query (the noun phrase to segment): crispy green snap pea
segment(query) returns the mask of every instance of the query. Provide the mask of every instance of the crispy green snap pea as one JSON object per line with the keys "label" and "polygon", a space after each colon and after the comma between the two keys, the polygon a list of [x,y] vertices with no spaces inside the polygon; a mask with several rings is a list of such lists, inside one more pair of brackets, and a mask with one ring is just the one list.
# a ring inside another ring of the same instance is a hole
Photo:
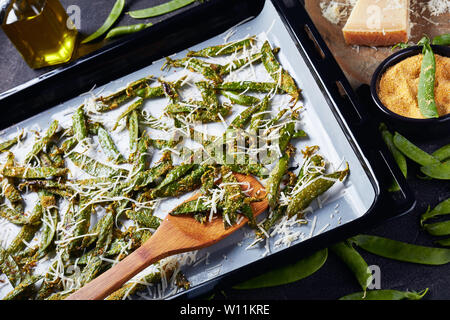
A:
{"label": "crispy green snap pea", "polygon": [[278,87],[276,82],[266,82],[244,81],[237,81],[235,82],[224,82],[219,84],[215,84],[215,88],[219,90],[230,91],[245,92],[243,91],[250,92],[266,93],[273,92],[279,93],[284,92]]}
{"label": "crispy green snap pea", "polygon": [[353,273],[357,279],[362,289],[365,291],[372,280],[372,274],[369,269],[369,267],[365,261],[359,253],[355,249],[349,241],[344,241],[332,245],[330,248],[350,269]]}
{"label": "crispy green snap pea", "polygon": [[74,113],[72,117],[72,122],[73,126],[74,136],[77,140],[79,142],[86,138],[88,135],[88,130],[83,108],[85,106],[80,106]]}
{"label": "crispy green snap pea", "polygon": [[440,163],[440,161],[418,147],[411,142],[399,133],[395,132],[393,139],[394,145],[407,157],[419,164],[423,166],[431,165]]}
{"label": "crispy green snap pea", "polygon": [[11,139],[5,141],[1,143],[0,144],[0,153],[4,152],[8,150],[15,145],[24,138],[25,135],[23,131],[20,134],[15,137]]}
{"label": "crispy green snap pea", "polygon": [[107,18],[104,22],[102,26],[93,33],[84,39],[83,39],[81,43],[84,44],[92,41],[98,38],[108,31],[111,27],[121,15],[125,5],[125,0],[117,0],[114,5],[110,13]]}
{"label": "crispy green snap pea", "polygon": [[103,151],[106,155],[108,160],[111,161],[116,164],[120,164],[125,162],[125,158],[123,156],[119,151],[116,146],[116,145],[111,137],[108,133],[103,127],[99,127],[98,130],[98,137],[99,143]]}
{"label": "crispy green snap pea", "polygon": [[322,249],[309,256],[302,259],[295,263],[290,264],[286,266],[278,268],[268,272],[245,281],[233,287],[236,289],[252,289],[277,286],[295,282],[310,276],[321,268],[327,260],[328,254],[328,249]]}
{"label": "crispy green snap pea", "polygon": [[16,262],[10,254],[0,246],[0,271],[6,275],[10,283],[13,287],[17,287],[21,282],[23,277],[22,273],[19,267]]}
{"label": "crispy green snap pea", "polygon": [[143,99],[142,98],[138,98],[137,100],[128,107],[127,108],[117,119],[112,129],[112,130],[116,130],[117,126],[118,127],[120,120],[121,120],[128,117],[133,111],[141,107],[143,103]]}
{"label": "crispy green snap pea", "polygon": [[432,43],[433,45],[437,45],[450,46],[450,33],[446,33],[448,34],[444,34],[436,36],[432,39]]}
{"label": "crispy green snap pea", "polygon": [[162,15],[179,9],[195,2],[197,0],[173,0],[153,7],[127,12],[132,18],[139,19],[154,17]]}
{"label": "crispy green snap pea", "polygon": [[427,220],[438,216],[450,214],[450,198],[441,202],[437,205],[436,205],[431,211],[429,207],[428,209],[421,217],[420,221],[421,225]]}
{"label": "crispy green snap pea", "polygon": [[436,179],[446,180],[450,180],[450,160],[447,161],[442,163],[440,163],[432,164],[420,167],[421,172],[428,176],[429,177]]}
{"label": "crispy green snap pea", "polygon": [[221,94],[226,97],[233,103],[240,105],[247,106],[252,106],[260,102],[260,99],[257,98],[252,96],[234,92],[232,91],[220,90]]}
{"label": "crispy green snap pea", "polygon": [[422,115],[426,118],[439,118],[435,101],[434,91],[435,83],[435,76],[436,68],[435,57],[432,49],[430,45],[430,41],[428,37],[425,37],[420,40],[418,44],[423,46],[422,52],[423,56],[419,78],[418,89],[418,93],[417,95],[419,108]]}
{"label": "crispy green snap pea", "polygon": [[109,31],[105,37],[105,39],[110,39],[127,35],[135,33],[145,29],[153,25],[153,23],[149,23],[143,24],[145,23],[139,23],[141,24],[136,24],[125,26],[121,26],[114,28]]}
{"label": "crispy green snap pea", "polygon": [[370,290],[362,292],[353,293],[342,297],[338,300],[406,300],[404,299],[411,300],[419,300],[423,298],[428,291],[428,287],[427,289],[420,291],[421,292],[410,291],[388,290],[390,289],[381,290],[383,289],[375,290]]}
{"label": "crispy green snap pea", "polygon": [[25,163],[29,163],[33,158],[37,157],[40,152],[45,148],[47,148],[51,140],[55,135],[56,134],[59,127],[59,123],[58,120],[54,120],[51,124],[42,138],[35,142],[31,151],[27,154],[25,159]]}
{"label": "crispy green snap pea", "polygon": [[6,177],[28,179],[45,179],[55,177],[64,176],[70,171],[66,168],[44,167],[4,167],[0,172]]}
{"label": "crispy green snap pea", "polygon": [[18,300],[27,299],[31,297],[32,295],[36,290],[35,286],[33,285],[43,277],[40,276],[28,276],[17,286],[2,299],[5,300]]}
{"label": "crispy green snap pea", "polygon": [[447,145],[446,145],[433,152],[432,155],[434,157],[440,161],[444,161],[450,159],[450,144],[449,144]]}
{"label": "crispy green snap pea", "polygon": [[353,243],[359,247],[367,251],[380,256],[395,260],[427,265],[442,265],[450,262],[450,249],[437,248],[417,245],[407,243],[382,237],[370,235],[358,235],[349,239]]}
{"label": "crispy green snap pea", "polygon": [[160,225],[161,219],[157,217],[152,214],[152,210],[147,209],[143,209],[138,211],[128,210],[126,212],[126,216],[130,219],[137,222],[140,225],[147,228],[157,229]]}
{"label": "crispy green snap pea", "polygon": [[92,158],[83,154],[75,152],[71,152],[68,157],[71,161],[78,167],[87,173],[95,177],[112,177],[121,175],[125,176],[129,173],[127,170],[120,168],[114,168],[99,162]]}
{"label": "crispy green snap pea", "polygon": [[195,56],[199,57],[215,57],[219,56],[232,54],[241,51],[245,48],[250,48],[255,40],[254,36],[239,41],[235,41],[230,43],[208,47],[197,51],[189,51],[186,56],[191,57]]}

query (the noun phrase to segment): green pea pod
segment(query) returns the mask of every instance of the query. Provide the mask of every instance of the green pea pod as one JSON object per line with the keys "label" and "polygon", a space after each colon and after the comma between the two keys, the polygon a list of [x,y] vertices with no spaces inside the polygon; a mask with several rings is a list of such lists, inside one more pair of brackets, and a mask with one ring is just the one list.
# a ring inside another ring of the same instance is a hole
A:
{"label": "green pea pod", "polygon": [[80,285],[84,285],[94,279],[100,271],[103,261],[100,257],[94,256],[92,256],[89,260],[87,264],[83,269],[78,280],[80,284]]}
{"label": "green pea pod", "polygon": [[420,221],[421,225],[427,220],[431,218],[436,217],[442,215],[450,214],[450,198],[448,198],[437,205],[431,210],[428,209],[421,217]]}
{"label": "green pea pod", "polygon": [[242,92],[246,91],[264,93],[274,92],[278,88],[278,91],[275,93],[282,93],[282,90],[277,87],[277,83],[271,82],[266,82],[244,81],[237,81],[235,82],[225,82],[215,85],[215,89],[226,91]]}
{"label": "green pea pod", "polygon": [[112,177],[122,175],[126,176],[128,173],[128,171],[124,169],[111,167],[99,162],[94,159],[82,154],[75,152],[71,152],[68,157],[71,161],[78,167],[87,173],[93,176],[98,177]]}
{"label": "green pea pod", "polygon": [[220,66],[216,64],[209,63],[195,58],[184,58],[176,60],[172,60],[172,59],[166,56],[166,62],[163,68],[171,67],[186,68],[192,72],[195,72],[201,74],[206,78],[213,81],[215,84],[223,82],[222,78],[219,72]]}
{"label": "green pea pod", "polygon": [[423,227],[430,235],[437,236],[441,236],[450,235],[450,221],[442,221],[444,222],[439,222],[427,224],[424,224]]}
{"label": "green pea pod", "polygon": [[84,106],[80,106],[75,112],[72,117],[73,124],[73,128],[74,136],[77,140],[79,142],[84,139],[88,136],[88,132],[87,125],[83,109]]}
{"label": "green pea pod", "polygon": [[[262,61],[262,56],[263,56],[261,52],[253,54],[249,57],[240,58],[233,61],[224,65],[217,66],[217,70],[218,70],[220,76],[224,76],[229,74],[232,72],[249,65],[250,64],[257,63]],[[272,54],[275,54],[279,52],[279,48],[276,48],[272,49]],[[282,92],[282,89],[278,89],[281,90]]]}
{"label": "green pea pod", "polygon": [[152,212],[154,210],[147,209],[143,209],[139,211],[127,210],[126,212],[126,216],[130,219],[136,222],[140,225],[147,228],[157,229],[159,226],[161,221],[158,217],[154,216]]}
{"label": "green pea pod", "polygon": [[13,287],[17,287],[20,283],[22,280],[22,274],[19,267],[15,261],[9,253],[0,246],[0,272],[5,274],[7,277],[10,283]]}
{"label": "green pea pod", "polygon": [[394,145],[406,156],[412,160],[423,166],[435,164],[440,163],[440,161],[418,147],[411,142],[403,136],[397,132],[395,132],[393,140]]}
{"label": "green pea pod", "polygon": [[420,292],[408,291],[388,290],[372,290],[350,294],[340,298],[339,300],[405,300],[403,299],[412,300],[418,300],[422,299],[424,295],[428,292],[428,288]]}
{"label": "green pea pod", "polygon": [[186,56],[191,57],[195,56],[199,57],[215,57],[219,56],[232,54],[241,51],[245,48],[250,48],[252,44],[256,40],[254,36],[242,40],[224,44],[209,47],[196,51],[189,51]]}
{"label": "green pea pod", "polygon": [[20,140],[22,140],[24,136],[24,132],[22,131],[18,136],[12,139],[10,139],[1,143],[0,144],[0,153],[4,152],[8,150],[13,146],[17,144]]}
{"label": "green pea pod", "polygon": [[137,282],[130,281],[125,284],[119,289],[114,292],[105,298],[105,300],[123,300],[126,296],[133,295],[136,291],[142,290],[146,288],[146,284],[158,284],[161,280],[161,275],[160,271],[156,271],[148,274],[143,277]]}
{"label": "green pea pod", "polygon": [[437,45],[450,46],[450,33],[446,33],[448,34],[443,34],[435,37],[432,39],[432,43],[433,45]]}
{"label": "green pea pod", "polygon": [[30,298],[32,295],[36,290],[35,286],[33,285],[43,277],[40,276],[29,276],[24,280],[10,292],[2,299],[5,300],[22,300]]}
{"label": "green pea pod", "polygon": [[396,260],[419,264],[430,265],[442,265],[450,262],[450,249],[436,248],[417,245],[402,242],[382,237],[369,235],[358,235],[351,238],[350,241],[363,249],[376,255],[391,259]]}
{"label": "green pea pod", "polygon": [[145,29],[153,25],[153,23],[149,23],[145,24],[137,24],[125,26],[121,26],[114,28],[109,31],[105,37],[105,39],[110,39],[118,37],[135,33]]}
{"label": "green pea pod", "polygon": [[245,281],[233,287],[235,289],[252,289],[277,286],[295,282],[310,276],[321,268],[327,260],[328,254],[328,249],[322,249],[307,257],[302,259],[297,262],[268,272]]}
{"label": "green pea pod", "polygon": [[114,130],[118,127],[120,120],[128,117],[132,112],[141,107],[143,103],[143,99],[142,98],[138,98],[138,100],[137,100],[129,106],[127,108],[117,119],[112,129],[113,130]]}
{"label": "green pea pod", "polygon": [[435,244],[446,247],[450,247],[450,238],[446,238],[448,239],[442,239],[434,241]]}
{"label": "green pea pod", "polygon": [[7,177],[27,179],[45,179],[55,177],[64,176],[70,171],[66,168],[44,167],[34,167],[30,168],[26,167],[4,167],[1,172],[3,176]]}
{"label": "green pea pod", "polygon": [[433,164],[429,165],[423,166],[420,168],[421,172],[428,176],[429,177],[436,179],[446,180],[450,180],[450,161],[445,161],[447,162]]}
{"label": "green pea pod", "polygon": [[196,169],[199,166],[195,164],[182,164],[178,166],[177,166],[168,173],[164,179],[155,189],[156,190],[161,189],[167,185],[178,180],[189,172]]}
{"label": "green pea pod", "polygon": [[127,12],[131,17],[137,19],[141,19],[159,16],[177,10],[190,4],[197,0],[172,0],[170,1],[153,7]]}
{"label": "green pea pod", "polygon": [[280,193],[280,185],[283,177],[287,171],[289,165],[289,161],[290,157],[288,153],[285,153],[278,161],[277,163],[270,173],[269,177],[267,181],[265,189],[267,190],[267,197],[269,205],[273,210],[277,206]]}
{"label": "green pea pod", "polygon": [[407,164],[406,159],[402,153],[400,151],[395,145],[393,140],[394,136],[388,131],[387,126],[383,123],[381,123],[379,127],[382,137],[389,150],[392,154],[396,162],[404,176],[407,177]]}
{"label": "green pea pod", "polygon": [[49,144],[51,140],[55,135],[59,127],[59,122],[55,119],[50,125],[43,137],[34,143],[34,144],[31,151],[26,155],[25,162],[26,163],[30,162],[33,158],[37,157],[40,152],[49,145]]}
{"label": "green pea pod", "polygon": [[423,57],[421,67],[421,71],[419,76],[418,91],[418,96],[417,94],[419,108],[422,115],[426,118],[439,118],[435,101],[434,93],[435,77],[436,68],[435,57],[432,49],[430,45],[430,41],[426,36],[420,40],[418,44],[424,46],[422,51]]}
{"label": "green pea pod", "polygon": [[360,254],[355,250],[351,243],[347,241],[343,241],[335,244],[330,247],[330,248],[350,269],[353,273],[357,279],[362,289],[365,291],[372,280],[372,275],[367,264]]}
{"label": "green pea pod", "polygon": [[55,196],[51,194],[44,190],[39,192],[40,200],[43,212],[43,228],[40,241],[38,254],[36,255],[40,258],[44,256],[48,251],[48,249],[53,242],[56,235],[57,224],[58,222],[58,210],[56,206],[56,200]]}
{"label": "green pea pod", "polygon": [[92,34],[90,35],[81,42],[83,44],[90,42],[96,39],[101,36],[106,32],[107,32],[120,16],[121,15],[125,5],[125,0],[117,0],[114,5],[110,13],[105,21],[102,26],[98,29]]}
{"label": "green pea pod", "polygon": [[292,97],[291,101],[295,103],[299,99],[300,95],[300,91],[297,86],[294,80],[290,75],[287,70],[283,69],[277,60],[273,53],[268,41],[265,41],[261,49],[262,59],[263,64],[266,70],[279,86],[281,88]]}
{"label": "green pea pod", "polygon": [[136,157],[137,157],[139,141],[139,119],[138,114],[136,110],[135,111],[134,109],[128,117],[129,144],[130,152],[129,160],[133,163]]}
{"label": "green pea pod", "polygon": [[33,210],[32,214],[29,219],[29,223],[23,226],[17,235],[14,239],[9,246],[7,250],[9,254],[13,255],[26,248],[25,242],[30,242],[34,237],[36,233],[41,225],[41,219],[43,215],[42,205],[38,202],[35,206]]}
{"label": "green pea pod", "polygon": [[444,161],[450,159],[450,144],[449,144],[447,145],[446,145],[433,152],[432,155],[434,157],[440,161]]}
{"label": "green pea pod", "polygon": [[116,164],[124,163],[125,162],[125,158],[123,156],[118,150],[114,142],[108,133],[103,127],[99,127],[98,130],[98,137],[99,143],[103,151],[106,155],[109,161],[111,161],[115,163]]}
{"label": "green pea pod", "polygon": [[259,99],[255,97],[238,93],[232,91],[220,90],[221,94],[226,97],[233,103],[240,105],[247,106],[252,106],[260,102],[260,99]]}

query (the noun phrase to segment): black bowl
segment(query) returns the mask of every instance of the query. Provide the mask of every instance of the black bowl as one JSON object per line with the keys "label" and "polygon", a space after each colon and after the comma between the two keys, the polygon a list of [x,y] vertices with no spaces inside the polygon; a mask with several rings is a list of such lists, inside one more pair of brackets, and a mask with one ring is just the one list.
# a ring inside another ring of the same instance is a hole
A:
{"label": "black bowl", "polygon": [[[373,74],[370,87],[372,99],[373,99],[383,120],[391,124],[394,129],[400,132],[415,134],[420,134],[425,136],[450,135],[450,114],[438,118],[422,119],[418,119],[405,117],[391,111],[382,103],[378,95],[378,88],[381,77],[388,68],[407,58],[418,54],[422,52],[422,47],[417,46],[413,46],[399,51],[386,58],[377,68]],[[432,46],[434,53],[443,56],[450,57],[450,47],[446,46]]]}

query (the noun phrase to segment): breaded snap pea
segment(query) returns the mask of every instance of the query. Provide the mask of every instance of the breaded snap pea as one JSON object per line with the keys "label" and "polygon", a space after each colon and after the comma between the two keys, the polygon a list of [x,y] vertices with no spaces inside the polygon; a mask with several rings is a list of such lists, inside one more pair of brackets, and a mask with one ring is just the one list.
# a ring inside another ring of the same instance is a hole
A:
{"label": "breaded snap pea", "polygon": [[70,171],[66,168],[44,167],[4,167],[1,171],[2,175],[6,177],[26,179],[46,179],[50,178],[64,176]]}
{"label": "breaded snap pea", "polygon": [[232,103],[241,105],[246,106],[252,106],[259,103],[260,99],[257,98],[249,95],[246,95],[239,93],[231,91],[221,90],[220,93],[224,96],[228,98]]}
{"label": "breaded snap pea", "polygon": [[23,131],[20,134],[15,137],[11,139],[5,141],[1,143],[0,144],[0,153],[4,152],[8,150],[15,145],[24,138],[25,135]]}
{"label": "breaded snap pea", "polygon": [[91,175],[97,177],[111,177],[123,175],[124,176],[128,175],[128,171],[124,169],[111,167],[99,162],[94,159],[87,156],[83,154],[75,152],[71,152],[68,157],[71,161],[78,167],[82,170]]}
{"label": "breaded snap pea", "polygon": [[103,127],[99,127],[98,130],[98,137],[99,143],[103,151],[106,155],[108,160],[111,161],[116,164],[124,163],[126,161],[122,154],[120,153],[111,137],[108,133]]}
{"label": "breaded snap pea", "polygon": [[33,146],[31,151],[27,154],[25,159],[25,163],[28,163],[33,159],[38,156],[39,153],[46,148],[47,148],[52,138],[54,138],[55,134],[56,134],[59,127],[59,123],[58,120],[54,120],[50,125],[43,137],[35,142]]}
{"label": "breaded snap pea", "polygon": [[255,37],[253,36],[245,39],[228,43],[209,47],[196,51],[189,51],[185,56],[192,57],[215,57],[219,56],[232,54],[241,51],[245,48],[250,48],[255,41]]}
{"label": "breaded snap pea", "polygon": [[84,109],[83,111],[84,106],[80,106],[75,112],[72,117],[72,124],[74,136],[77,140],[79,142],[86,138],[87,138],[88,134],[87,124],[85,115],[84,114]]}

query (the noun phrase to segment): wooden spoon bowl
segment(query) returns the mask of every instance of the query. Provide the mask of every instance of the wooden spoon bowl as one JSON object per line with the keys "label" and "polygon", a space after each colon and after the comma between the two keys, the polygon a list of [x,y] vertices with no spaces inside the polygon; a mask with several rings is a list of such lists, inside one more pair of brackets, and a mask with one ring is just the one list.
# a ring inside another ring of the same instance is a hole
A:
{"label": "wooden spoon bowl", "polygon": [[[164,258],[176,254],[196,250],[210,246],[225,238],[246,224],[248,220],[245,218],[237,224],[225,229],[224,224],[222,219],[214,219],[210,222],[202,224],[189,216],[173,216],[169,214],[163,220],[155,233],[139,248],[116,265],[68,297],[67,300],[98,300],[103,299],[121,287],[125,282],[150,265]],[[255,217],[266,210],[268,206],[268,202],[265,198],[266,193],[263,186],[254,177],[240,174],[234,173],[237,179],[241,184],[242,188],[250,197],[260,197],[265,199],[263,201],[251,203],[251,207]],[[190,198],[188,201],[198,198],[198,194]]]}

